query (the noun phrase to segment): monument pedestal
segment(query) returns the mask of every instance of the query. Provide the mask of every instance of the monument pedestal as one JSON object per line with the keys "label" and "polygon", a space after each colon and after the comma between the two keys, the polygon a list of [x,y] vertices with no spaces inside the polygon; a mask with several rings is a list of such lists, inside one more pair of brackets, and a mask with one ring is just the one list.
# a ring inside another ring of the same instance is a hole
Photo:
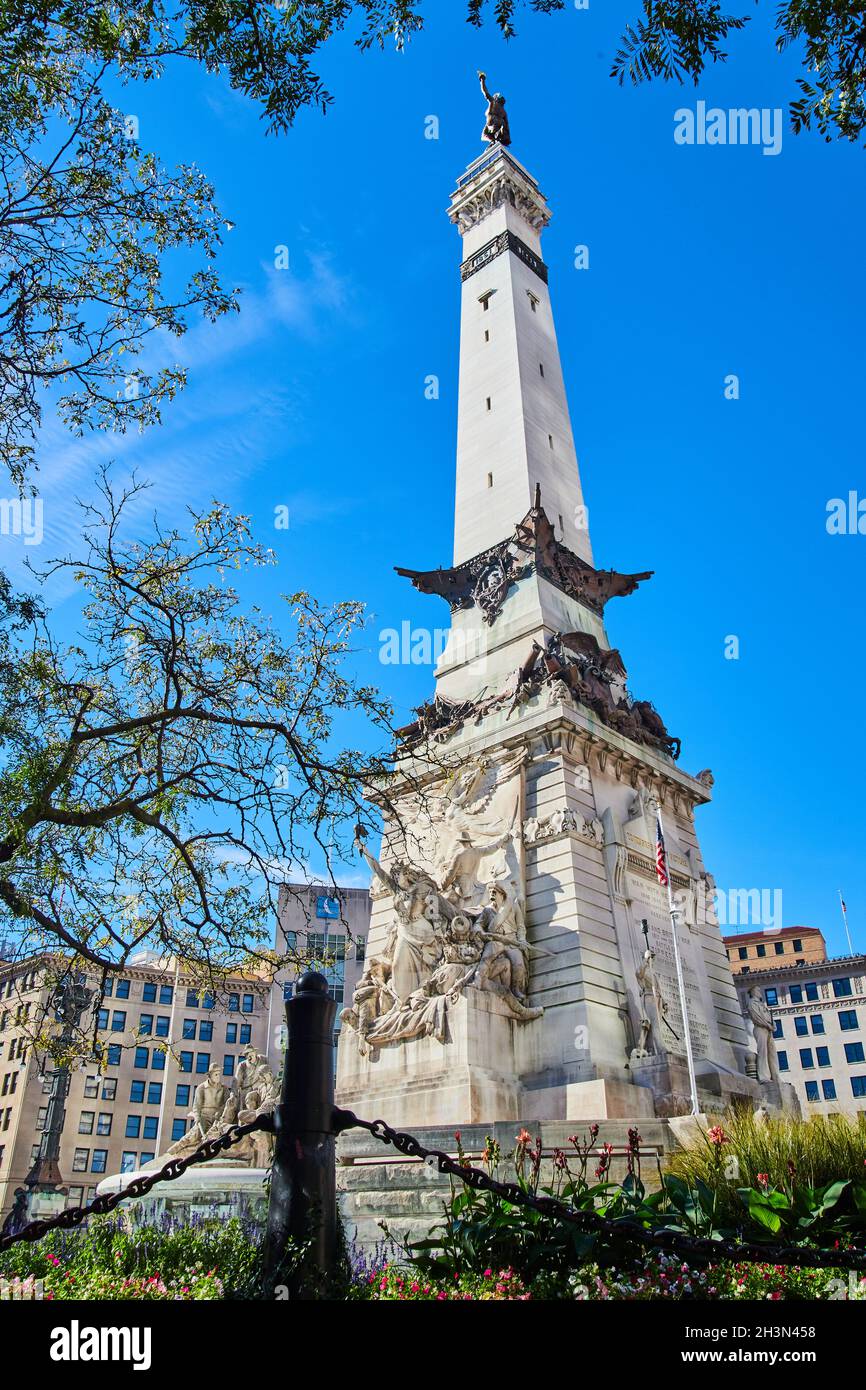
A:
{"label": "monument pedestal", "polygon": [[354,1034],[342,1039],[338,1054],[337,1093],[339,1105],[359,1112],[364,1118],[382,1118],[397,1128],[433,1125],[452,1126],[516,1119],[520,1109],[520,1082],[512,1069],[516,1052],[516,1033],[519,1028],[533,1028],[533,1023],[519,1024],[507,1004],[495,995],[468,987],[457,1001],[447,1006],[445,1044],[433,1036],[413,1038],[360,1055]]}

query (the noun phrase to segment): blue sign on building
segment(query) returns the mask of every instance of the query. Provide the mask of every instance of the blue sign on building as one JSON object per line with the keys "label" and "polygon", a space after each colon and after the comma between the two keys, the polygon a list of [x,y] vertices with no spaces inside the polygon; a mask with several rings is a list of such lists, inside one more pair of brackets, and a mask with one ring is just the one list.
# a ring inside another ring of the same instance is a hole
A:
{"label": "blue sign on building", "polygon": [[340,904],[337,898],[320,895],[317,899],[316,917],[331,920],[338,920],[340,915]]}

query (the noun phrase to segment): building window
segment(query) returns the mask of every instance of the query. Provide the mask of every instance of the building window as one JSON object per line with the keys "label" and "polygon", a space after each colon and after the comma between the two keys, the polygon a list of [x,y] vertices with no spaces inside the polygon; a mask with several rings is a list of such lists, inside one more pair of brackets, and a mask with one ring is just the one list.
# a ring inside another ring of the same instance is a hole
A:
{"label": "building window", "polygon": [[806,1100],[810,1102],[816,1102],[819,1100],[818,1081],[807,1081],[805,1084],[805,1092]]}
{"label": "building window", "polygon": [[119,979],[117,983],[115,995],[116,998],[128,999],[130,996],[130,981],[127,979]]}
{"label": "building window", "polygon": [[225,1054],[223,1062],[223,1076],[234,1076],[235,1059],[233,1055]]}
{"label": "building window", "polygon": [[103,997],[109,997],[113,995],[114,983],[113,979],[109,977],[104,981],[103,988]]}
{"label": "building window", "polygon": [[805,985],[805,993],[807,1001],[812,1002],[817,1002],[820,996],[818,986],[816,982],[810,982]]}
{"label": "building window", "polygon": [[850,977],[842,977],[832,981],[833,994],[836,998],[849,997],[852,995],[852,987]]}
{"label": "building window", "polygon": [[228,1012],[238,1012],[240,1007],[240,997],[238,993],[230,993],[228,997]]}
{"label": "building window", "polygon": [[136,1114],[131,1114],[126,1117],[125,1137],[132,1137],[137,1138],[140,1136],[141,1124],[141,1116]]}
{"label": "building window", "polygon": [[90,1154],[89,1148],[76,1148],[74,1151],[72,1167],[72,1172],[82,1172],[87,1171]]}
{"label": "building window", "polygon": [[133,1151],[123,1151],[121,1159],[121,1172],[124,1173],[135,1171],[136,1167],[136,1153]]}
{"label": "building window", "polygon": [[862,1098],[866,1097],[866,1075],[861,1076],[853,1076],[849,1079],[851,1080],[852,1093],[855,1098]]}
{"label": "building window", "polygon": [[103,1080],[102,1093],[102,1097],[103,1101],[109,1101],[113,1102],[116,1098],[117,1082],[117,1078],[106,1078]]}
{"label": "building window", "polygon": [[187,1128],[186,1119],[178,1118],[172,1122],[171,1138],[173,1143],[184,1137]]}
{"label": "building window", "polygon": [[784,942],[780,941],[776,941],[774,944],[774,950],[776,955],[782,955],[784,952]]}
{"label": "building window", "polygon": [[186,994],[186,1007],[197,1008],[199,1007],[199,996],[197,991],[189,989]]}
{"label": "building window", "polygon": [[140,1036],[148,1036],[152,1034],[153,1028],[153,1016],[149,1014],[140,1014],[138,1030]]}
{"label": "building window", "polygon": [[98,1117],[96,1131],[98,1135],[105,1136],[110,1136],[112,1128],[113,1115],[108,1112],[101,1112]]}
{"label": "building window", "polygon": [[142,996],[143,1002],[156,1002],[157,994],[157,987],[155,982],[147,982],[143,984]]}
{"label": "building window", "polygon": [[121,1044],[110,1044],[107,1049],[107,1066],[119,1066],[121,1061],[122,1049]]}
{"label": "building window", "polygon": [[193,1053],[190,1051],[181,1051],[180,1056],[180,1068],[181,1072],[191,1072],[193,1067]]}
{"label": "building window", "polygon": [[147,1101],[148,1104],[158,1106],[161,1104],[163,1088],[163,1082],[148,1082]]}
{"label": "building window", "polygon": [[135,1048],[134,1065],[136,1069],[146,1069],[149,1065],[149,1048],[140,1046]]}
{"label": "building window", "polygon": [[158,1116],[147,1116],[144,1118],[143,1133],[143,1138],[151,1140],[156,1139],[158,1128]]}
{"label": "building window", "polygon": [[759,943],[756,947],[756,953],[757,957],[762,958],[766,957],[766,947],[763,943]]}
{"label": "building window", "polygon": [[251,1041],[251,1024],[242,1024],[240,1028],[240,1041],[241,1045],[249,1044]]}
{"label": "building window", "polygon": [[746,960],[748,955],[747,947],[738,947],[738,956],[740,960]]}
{"label": "building window", "polygon": [[145,1082],[142,1080],[132,1080],[130,1090],[130,1103],[135,1104],[139,1104],[144,1102],[145,1092]]}
{"label": "building window", "polygon": [[237,1034],[238,1024],[233,1022],[226,1025],[226,1042],[231,1043],[237,1043]]}
{"label": "building window", "polygon": [[789,988],[789,996],[790,1002],[798,1004],[803,1001],[803,987],[798,984],[792,984]]}
{"label": "building window", "polygon": [[195,1069],[197,1074],[206,1074],[210,1066],[210,1053],[198,1053],[196,1056],[196,1065]]}
{"label": "building window", "polygon": [[77,1208],[81,1206],[83,1197],[84,1189],[80,1186],[70,1186],[68,1192],[67,1201],[66,1205],[67,1209]]}
{"label": "building window", "polygon": [[789,1071],[789,1066],[787,1052],[783,1050],[779,1050],[777,1053],[777,1062],[780,1071]]}
{"label": "building window", "polygon": [[100,1008],[97,1013],[97,1030],[105,1030],[108,1028],[109,1012],[106,1008]]}
{"label": "building window", "polygon": [[206,1009],[213,1009],[215,1006],[215,997],[212,993],[206,992],[203,997],[202,1007]]}
{"label": "building window", "polygon": [[93,1131],[95,1116],[95,1112],[91,1111],[81,1111],[79,1118],[79,1122],[78,1133],[90,1135]]}
{"label": "building window", "polygon": [[783,1037],[783,1024],[781,1018],[775,1018],[773,1021],[773,1037],[777,1039]]}
{"label": "building window", "polygon": [[123,1011],[115,1010],[112,1015],[111,1031],[117,1032],[121,1032],[125,1031],[127,1014]]}
{"label": "building window", "polygon": [[199,1031],[199,1039],[202,1041],[211,1041],[213,1037],[213,1020],[204,1020],[200,1022]]}
{"label": "building window", "polygon": [[812,1069],[814,1065],[813,1053],[811,1048],[804,1048],[799,1050],[800,1064],[803,1069]]}
{"label": "building window", "polygon": [[826,1067],[830,1065],[829,1049],[825,1046],[820,1046],[816,1048],[816,1055],[817,1065],[820,1067]]}
{"label": "building window", "polygon": [[831,1079],[823,1079],[821,1085],[822,1085],[823,1097],[825,1101],[833,1101],[837,1099],[835,1081]]}
{"label": "building window", "polygon": [[166,1063],[166,1052],[154,1047],[151,1064],[151,1069],[164,1070]]}
{"label": "building window", "polygon": [[355,938],[355,958],[356,962],[363,962],[365,958],[366,937],[362,935]]}
{"label": "building window", "polygon": [[47,1107],[40,1107],[37,1112],[36,1129],[38,1131],[42,1131],[44,1130],[47,1117]]}
{"label": "building window", "polygon": [[812,1015],[810,1018],[812,1033],[821,1035],[825,1034],[825,1024],[823,1015]]}
{"label": "building window", "polygon": [[540,375],[543,379],[544,377],[544,367],[542,363],[539,363],[539,369]]}
{"label": "building window", "polygon": [[777,990],[774,988],[768,988],[764,990],[766,1003],[771,1006],[776,1006],[778,1002]]}
{"label": "building window", "polygon": [[254,1012],[254,994],[244,994],[242,1001],[242,1011],[248,1014]]}
{"label": "building window", "polygon": [[178,1084],[176,1088],[176,1095],[175,1104],[177,1107],[188,1106],[190,1102],[190,1093],[191,1089],[189,1085],[182,1084]]}
{"label": "building window", "polygon": [[798,953],[802,952],[803,948],[802,941],[801,939],[794,939],[792,943],[792,949],[794,953]]}
{"label": "building window", "polygon": [[155,1032],[157,1037],[167,1038],[169,1036],[170,1024],[170,1016],[157,1016]]}
{"label": "building window", "polygon": [[173,986],[169,985],[161,985],[159,989],[159,1003],[162,1005],[171,1005],[173,998]]}
{"label": "building window", "polygon": [[155,1157],[155,1153],[151,1151],[142,1151],[140,1161],[142,1166],[152,1161]]}
{"label": "building window", "polygon": [[857,1012],[854,1010],[845,1010],[838,1013],[840,1031],[851,1031],[859,1028]]}
{"label": "building window", "polygon": [[864,1044],[860,1041],[847,1043],[844,1046],[846,1059],[848,1063],[860,1063],[866,1060],[866,1056],[864,1056]]}
{"label": "building window", "polygon": [[85,1098],[96,1098],[99,1093],[99,1075],[90,1075],[85,1078],[83,1094]]}
{"label": "building window", "polygon": [[805,1016],[799,1016],[794,1019],[795,1027],[795,1032],[796,1036],[801,1037],[808,1035],[808,1022]]}

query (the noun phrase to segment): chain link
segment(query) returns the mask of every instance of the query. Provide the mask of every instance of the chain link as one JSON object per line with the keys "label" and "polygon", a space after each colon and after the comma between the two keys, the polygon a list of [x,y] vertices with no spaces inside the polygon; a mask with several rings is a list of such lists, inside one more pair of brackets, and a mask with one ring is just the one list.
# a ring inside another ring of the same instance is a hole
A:
{"label": "chain link", "polygon": [[264,1114],[247,1123],[232,1126],[219,1136],[205,1141],[189,1155],[171,1159],[160,1169],[136,1178],[121,1191],[97,1197],[85,1207],[66,1209],[55,1217],[30,1222],[16,1233],[0,1237],[0,1252],[21,1241],[34,1242],[53,1229],[70,1229],[79,1226],[88,1216],[107,1214],[125,1200],[146,1195],[157,1184],[178,1178],[192,1165],[209,1161],[248,1135],[258,1130],[273,1130],[274,1124],[272,1114]]}
{"label": "chain link", "polygon": [[491,1192],[508,1202],[566,1222],[588,1234],[616,1235],[639,1245],[668,1252],[719,1260],[817,1268],[842,1268],[866,1272],[866,1250],[856,1248],[827,1251],[784,1243],[761,1243],[734,1239],[697,1237],[664,1228],[650,1229],[633,1217],[607,1218],[597,1212],[575,1210],[556,1198],[532,1194],[516,1183],[498,1181],[484,1170],[461,1164],[443,1151],[424,1147],[414,1136],[392,1129],[384,1120],[364,1121],[348,1111],[338,1111],[338,1122],[341,1130],[356,1127],[366,1130],[407,1157],[425,1161],[435,1159],[439,1173],[452,1175],[473,1190]]}

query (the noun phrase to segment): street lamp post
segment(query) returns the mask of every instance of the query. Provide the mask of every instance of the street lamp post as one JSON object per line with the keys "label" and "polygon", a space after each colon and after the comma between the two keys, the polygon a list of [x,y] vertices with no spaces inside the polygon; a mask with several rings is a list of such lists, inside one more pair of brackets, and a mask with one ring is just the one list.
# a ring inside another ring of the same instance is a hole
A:
{"label": "street lamp post", "polygon": [[61,1139],[66,1115],[65,1104],[70,1085],[70,1070],[64,1056],[65,1050],[75,1037],[83,1016],[90,1005],[94,991],[84,985],[82,976],[64,979],[53,992],[54,1019],[62,1025],[58,1040],[63,1060],[53,1073],[52,1086],[47,1108],[45,1125],[37,1158],[24,1182],[28,1193],[28,1216],[32,1218],[60,1205],[65,1199],[68,1190],[63,1180],[59,1162]]}

